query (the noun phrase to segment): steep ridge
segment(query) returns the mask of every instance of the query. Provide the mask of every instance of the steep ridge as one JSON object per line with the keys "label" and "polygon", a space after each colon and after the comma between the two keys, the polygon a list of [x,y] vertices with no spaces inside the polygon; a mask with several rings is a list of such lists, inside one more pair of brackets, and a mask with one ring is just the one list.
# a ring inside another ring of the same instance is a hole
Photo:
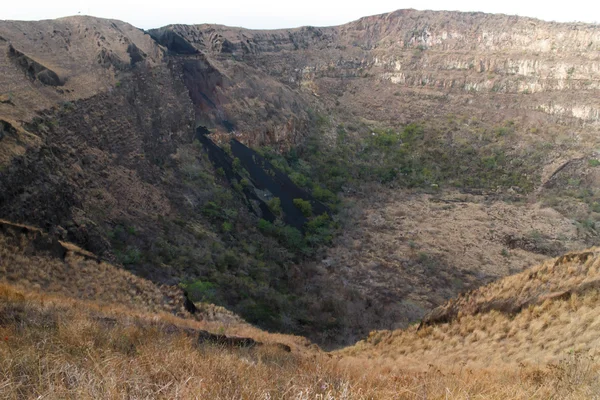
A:
{"label": "steep ridge", "polygon": [[[351,23],[331,28],[308,27],[290,30],[256,31],[209,25],[184,26],[176,25],[161,29],[171,31],[201,51],[215,58],[227,72],[246,64],[255,70],[267,72],[269,76],[291,88],[302,89],[324,97],[327,102],[338,100],[341,106],[372,120],[404,123],[449,112],[458,105],[481,116],[502,111],[516,118],[532,112],[539,119],[590,122],[598,121],[598,112],[593,96],[600,87],[597,50],[600,42],[600,35],[596,26],[587,24],[560,24],[519,17],[476,13],[462,13],[401,10],[392,13],[363,18]],[[478,101],[466,101],[479,93]],[[516,97],[516,93],[529,95]]]}
{"label": "steep ridge", "polygon": [[340,351],[340,355],[376,358],[383,364],[393,360],[402,365],[410,365],[416,368],[426,368],[428,362],[437,366],[463,364],[479,368],[538,363],[544,366],[561,360],[570,353],[595,359],[598,355],[597,338],[598,277],[598,247],[584,251],[569,253],[541,264],[525,271],[464,294],[435,309],[425,317],[420,325],[406,330],[372,332],[367,339],[354,346]]}
{"label": "steep ridge", "polygon": [[[4,21],[0,25],[0,35],[3,39],[0,43],[3,49],[0,59],[0,84],[2,88],[2,96],[12,94],[14,105],[0,104],[0,113],[7,118],[29,121],[36,111],[47,109],[63,101],[72,101],[91,97],[96,94],[110,90],[116,83],[115,71],[126,70],[141,59],[153,65],[160,63],[162,59],[162,51],[151,39],[140,30],[128,24],[114,20],[103,20],[91,17],[69,17],[60,19],[34,22]],[[12,61],[10,54],[15,51],[27,57],[36,63],[54,72],[64,85],[58,88],[49,87],[38,82],[20,69],[19,64]]]}

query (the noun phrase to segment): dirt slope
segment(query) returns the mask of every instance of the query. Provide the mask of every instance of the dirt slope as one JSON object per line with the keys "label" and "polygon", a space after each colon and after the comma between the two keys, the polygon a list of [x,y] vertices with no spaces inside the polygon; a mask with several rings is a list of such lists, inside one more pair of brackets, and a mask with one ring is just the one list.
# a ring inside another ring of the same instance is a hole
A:
{"label": "dirt slope", "polygon": [[319,270],[324,276],[334,277],[368,301],[369,316],[361,316],[361,308],[347,298],[349,313],[362,329],[348,327],[346,334],[358,340],[375,326],[387,329],[403,328],[420,319],[430,310],[461,293],[478,286],[521,271],[567,250],[586,248],[585,239],[574,223],[551,208],[545,208],[539,204],[510,204],[488,196],[439,191],[431,194],[386,189],[363,197],[351,198],[354,202],[349,221],[322,260]]}
{"label": "dirt slope", "polygon": [[[78,16],[34,22],[4,21],[0,24],[0,45],[3,49],[0,53],[0,84],[2,88],[1,96],[10,96],[11,103],[0,103],[0,114],[13,120],[27,121],[35,116],[35,112],[49,108],[61,102],[88,98],[99,93],[111,90],[117,81],[116,74],[129,68],[137,62],[143,61],[155,65],[162,61],[162,50],[143,31],[121,21]],[[12,58],[8,50],[9,46],[57,75],[60,83],[56,85],[46,84],[23,70],[23,65]]]}

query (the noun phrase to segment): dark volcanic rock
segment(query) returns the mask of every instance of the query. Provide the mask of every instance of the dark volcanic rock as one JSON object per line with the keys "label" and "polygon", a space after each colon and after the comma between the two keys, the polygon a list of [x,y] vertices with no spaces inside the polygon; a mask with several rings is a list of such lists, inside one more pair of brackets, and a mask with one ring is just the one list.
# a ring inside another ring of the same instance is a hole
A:
{"label": "dark volcanic rock", "polygon": [[134,44],[130,43],[127,48],[127,51],[130,56],[131,60],[130,62],[132,66],[139,62],[140,62],[146,59],[147,55],[142,51]]}
{"label": "dark volcanic rock", "polygon": [[[264,344],[248,337],[227,336],[222,334],[216,334],[203,330],[198,330],[191,328],[185,328],[170,324],[162,327],[162,331],[168,334],[178,334],[182,333],[188,336],[197,338],[197,344],[202,345],[202,344],[215,345],[233,348],[251,348],[261,346]],[[277,343],[276,347],[288,352],[292,351],[290,347],[286,345]]]}
{"label": "dark volcanic rock", "polygon": [[188,88],[190,97],[197,111],[198,116],[206,119],[209,115],[217,114],[221,116],[221,120],[216,120],[216,115],[214,120],[206,121],[216,125],[226,118],[222,109],[221,105],[224,101],[220,88],[227,84],[226,78],[203,57],[194,57],[183,61],[182,66],[183,80]]}
{"label": "dark volcanic rock", "polygon": [[188,294],[185,290],[183,294],[184,296],[184,307],[189,313],[194,314],[198,311],[197,308],[193,302],[189,299]]}
{"label": "dark volcanic rock", "polygon": [[116,70],[121,71],[125,70],[131,65],[124,61],[117,55],[113,52],[106,49],[102,49],[97,57],[97,63],[107,68],[113,66]]}
{"label": "dark volcanic rock", "polygon": [[[196,137],[203,145],[207,151],[210,159],[216,169],[222,168],[225,175],[229,182],[237,181],[240,182],[243,178],[240,174],[234,171],[233,166],[233,159],[222,149],[218,146],[209,138],[205,135],[209,132],[205,127],[198,127]],[[271,211],[263,199],[256,195],[256,193],[248,188],[244,188],[244,193],[248,208],[252,212],[261,217],[271,222],[275,220],[275,216]],[[258,203],[258,207],[254,206]]]}
{"label": "dark volcanic rock", "polygon": [[16,130],[9,122],[2,120],[0,120],[0,140],[2,140],[4,136],[5,136],[9,134],[16,134]]}
{"label": "dark volcanic rock", "polygon": [[258,342],[251,338],[243,337],[236,337],[217,334],[214,334],[207,331],[198,331],[198,343],[202,344],[206,343],[207,344],[219,345],[227,347],[243,347],[248,348],[262,345],[262,343]]}
{"label": "dark volcanic rock", "polygon": [[269,200],[274,197],[278,197],[281,202],[281,206],[284,214],[283,218],[286,224],[293,226],[302,231],[307,220],[300,210],[294,205],[293,200],[298,198],[309,201],[311,204],[314,215],[320,215],[324,213],[329,213],[329,209],[325,205],[318,201],[310,194],[296,185],[287,175],[279,171],[268,161],[259,154],[236,140],[231,140],[231,149],[234,156],[240,160],[242,165],[249,173],[256,188],[264,192],[270,193],[270,198],[263,198],[262,201]]}
{"label": "dark volcanic rock", "polygon": [[[330,212],[327,206],[317,200],[309,193],[299,187],[285,174],[278,170],[268,161],[258,153],[234,139],[230,141],[232,154],[249,174],[250,187],[244,187],[243,190],[249,209],[260,217],[273,222],[276,218],[267,205],[268,201],[276,197],[280,199],[284,223],[302,231],[307,219],[294,204],[293,200],[299,198],[310,202],[315,216]],[[233,168],[233,160],[227,153],[205,135],[209,132],[203,127],[198,127],[196,138],[204,145],[215,168],[222,168],[229,182],[240,181],[245,178]],[[251,205],[258,203],[258,208]]]}

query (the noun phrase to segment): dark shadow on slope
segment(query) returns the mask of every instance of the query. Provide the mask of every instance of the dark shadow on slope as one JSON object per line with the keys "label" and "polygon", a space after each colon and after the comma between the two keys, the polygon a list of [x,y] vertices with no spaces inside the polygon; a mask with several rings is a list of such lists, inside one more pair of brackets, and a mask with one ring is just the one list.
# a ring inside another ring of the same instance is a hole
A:
{"label": "dark shadow on slope", "polygon": [[[240,182],[243,178],[240,174],[234,171],[233,166],[233,159],[222,149],[213,142],[206,134],[211,133],[205,127],[201,126],[196,129],[196,134],[195,138],[203,145],[207,152],[210,160],[216,169],[222,169],[225,176],[230,183],[235,181]],[[243,193],[249,210],[260,217],[272,222],[276,219],[275,216],[264,201],[250,188],[243,188]]]}
{"label": "dark shadow on slope", "polygon": [[214,126],[221,124],[229,131],[233,130],[233,125],[227,119],[226,114],[221,106],[226,102],[223,96],[223,87],[227,85],[227,79],[205,59],[201,56],[183,59],[181,62],[181,69],[183,81],[188,89],[190,97],[196,110],[197,120],[201,125]]}
{"label": "dark shadow on slope", "polygon": [[132,66],[139,62],[144,61],[147,57],[147,55],[133,43],[130,43],[127,48],[127,51],[130,56],[130,65]]}
{"label": "dark shadow on slope", "polygon": [[23,53],[17,50],[10,44],[8,50],[10,60],[11,59],[31,80],[37,80],[45,85],[52,86],[62,86],[64,84],[56,73]]}
{"label": "dark shadow on slope", "polygon": [[304,226],[308,220],[294,204],[294,199],[302,199],[310,202],[314,215],[319,215],[330,212],[329,208],[314,198],[311,194],[300,188],[285,174],[276,169],[272,164],[256,152],[234,139],[230,143],[233,156],[238,159],[241,165],[247,172],[248,176],[244,177],[233,168],[234,159],[207,137],[209,131],[204,127],[198,127],[196,133],[196,137],[203,145],[207,151],[211,161],[217,169],[221,168],[229,183],[240,182],[245,178],[251,184],[243,187],[243,192],[250,211],[272,223],[276,218],[266,203],[276,197],[280,199],[281,207],[283,214],[282,218],[285,223],[299,230],[304,231]]}
{"label": "dark shadow on slope", "polygon": [[15,128],[8,122],[0,119],[0,140],[2,140],[5,136],[10,134],[15,136],[17,132]]}
{"label": "dark shadow on slope", "polygon": [[330,211],[324,204],[316,200],[311,194],[300,188],[285,174],[275,168],[272,164],[259,154],[236,140],[232,138],[231,143],[232,154],[239,159],[242,165],[249,173],[253,181],[254,186],[261,191],[270,193],[270,198],[265,199],[267,201],[274,197],[278,197],[281,202],[281,207],[284,214],[283,219],[286,224],[302,230],[307,219],[302,213],[294,204],[293,200],[299,198],[310,202],[314,215],[320,215]]}

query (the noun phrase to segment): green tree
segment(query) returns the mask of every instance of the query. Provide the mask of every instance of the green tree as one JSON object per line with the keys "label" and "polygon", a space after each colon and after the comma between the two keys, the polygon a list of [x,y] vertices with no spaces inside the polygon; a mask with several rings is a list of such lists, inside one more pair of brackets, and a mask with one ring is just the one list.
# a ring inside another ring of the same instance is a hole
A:
{"label": "green tree", "polygon": [[297,208],[301,211],[304,216],[308,218],[312,216],[312,206],[310,202],[306,200],[304,200],[300,198],[295,198],[297,199],[293,199],[293,202],[296,207]]}

